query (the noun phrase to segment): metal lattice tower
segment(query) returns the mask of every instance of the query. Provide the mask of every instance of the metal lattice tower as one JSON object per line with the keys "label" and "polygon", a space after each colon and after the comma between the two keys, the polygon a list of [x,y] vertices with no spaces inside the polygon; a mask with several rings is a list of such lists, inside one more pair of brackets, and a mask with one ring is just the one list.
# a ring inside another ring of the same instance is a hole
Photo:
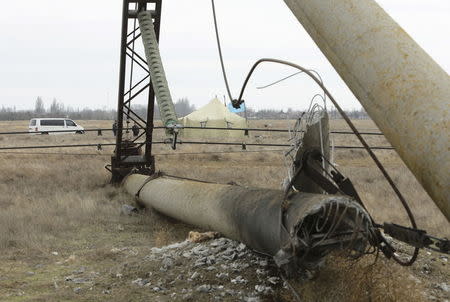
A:
{"label": "metal lattice tower", "polygon": [[[155,93],[152,86],[150,73],[147,66],[147,61],[145,58],[145,53],[141,53],[135,48],[135,44],[141,41],[141,34],[137,19],[139,12],[146,11],[151,12],[155,32],[157,40],[159,40],[162,0],[123,0],[123,7],[120,62],[119,85],[118,98],[116,148],[111,160],[112,183],[119,183],[131,170],[136,169],[141,173],[150,175],[154,173],[154,158],[152,155],[152,142]],[[141,116],[132,109],[132,101],[141,95],[147,95],[147,116]],[[130,122],[132,122],[145,131],[136,137],[130,139],[127,134],[129,132]],[[136,68],[143,70],[145,75],[140,80],[135,80],[136,74]]]}

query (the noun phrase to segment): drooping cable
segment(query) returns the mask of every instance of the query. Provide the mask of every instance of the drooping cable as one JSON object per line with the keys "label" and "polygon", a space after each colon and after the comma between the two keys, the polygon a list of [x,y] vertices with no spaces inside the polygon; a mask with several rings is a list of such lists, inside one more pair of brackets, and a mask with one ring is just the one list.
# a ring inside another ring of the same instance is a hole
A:
{"label": "drooping cable", "polygon": [[[272,86],[282,82],[290,78],[303,73],[303,71],[298,71],[300,72],[296,72],[288,76],[282,78],[269,84],[267,84],[263,86],[255,87],[258,89],[264,89]],[[323,84],[323,81],[319,73],[316,71],[312,69],[309,69],[309,71],[315,73],[318,77]]]}
{"label": "drooping cable", "polygon": [[217,43],[218,50],[220,59],[223,77],[227,92],[230,102],[232,102],[233,98],[231,94],[231,92],[228,81],[225,67],[223,57],[221,46],[217,21],[215,5],[215,1],[211,0],[213,16],[214,20],[215,31]]}
{"label": "drooping cable", "polygon": [[[267,84],[263,86],[255,87],[258,89],[264,89],[273,86],[286,80],[297,75],[304,73],[303,71],[298,71],[300,72],[296,72],[288,76],[282,78],[276,81],[269,84]],[[307,70],[315,74],[319,79],[322,84],[324,84],[322,78],[319,73],[316,70],[312,69]],[[324,108],[327,109],[326,104],[326,94],[324,93],[322,97],[324,102]],[[317,95],[312,98],[314,99]]]}
{"label": "drooping cable", "polygon": [[255,88],[259,89],[264,89],[270,87],[286,80],[299,74],[302,74],[303,72],[304,71],[301,71],[294,73],[288,76],[282,78],[276,81],[269,84],[263,85],[265,86],[259,86]]}
{"label": "drooping cable", "polygon": [[[325,95],[329,97],[331,101],[356,136],[385,178],[397,196],[405,210],[413,228],[417,230],[417,225],[413,214],[406,200],[403,195],[399,190],[393,180],[370,147],[356,128],[347,115],[324,85],[320,79],[315,76],[312,72],[305,68],[294,63],[282,60],[269,58],[264,58],[257,61],[250,70],[242,86],[240,93],[239,98],[232,103],[235,104],[240,104],[243,102],[242,98],[249,81],[257,66],[264,62],[268,62],[290,66],[299,70],[305,73],[313,79],[320,87],[324,92]],[[394,254],[392,256],[397,263],[406,266],[412,265],[418,257],[419,248],[415,248],[412,257],[407,261],[403,261]]]}

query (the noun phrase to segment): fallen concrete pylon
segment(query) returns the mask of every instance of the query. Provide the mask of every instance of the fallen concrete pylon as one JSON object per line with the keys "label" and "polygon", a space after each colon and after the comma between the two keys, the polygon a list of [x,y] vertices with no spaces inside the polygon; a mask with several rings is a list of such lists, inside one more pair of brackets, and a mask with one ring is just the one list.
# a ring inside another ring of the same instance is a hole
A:
{"label": "fallen concrete pylon", "polygon": [[124,179],[124,187],[129,193],[136,196],[142,204],[170,217],[205,229],[219,232],[225,236],[244,243],[257,252],[272,256],[280,267],[290,270],[300,268],[314,268],[330,252],[335,249],[349,248],[354,252],[363,253],[372,237],[372,224],[369,216],[361,206],[349,197],[344,196],[303,193],[293,193],[285,199],[283,191],[194,181],[174,178],[167,176],[149,176],[133,174]]}

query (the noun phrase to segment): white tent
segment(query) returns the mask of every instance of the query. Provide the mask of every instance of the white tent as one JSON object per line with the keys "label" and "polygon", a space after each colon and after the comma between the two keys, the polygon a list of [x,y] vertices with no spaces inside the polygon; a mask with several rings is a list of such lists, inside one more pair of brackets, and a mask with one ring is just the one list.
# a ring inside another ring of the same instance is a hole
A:
{"label": "white tent", "polygon": [[[186,127],[219,128],[247,128],[247,123],[245,119],[229,111],[221,101],[215,98],[206,105],[179,120]],[[181,137],[186,138],[212,138],[229,137],[235,138],[244,137],[244,131],[209,130],[195,129],[184,129],[181,133]]]}

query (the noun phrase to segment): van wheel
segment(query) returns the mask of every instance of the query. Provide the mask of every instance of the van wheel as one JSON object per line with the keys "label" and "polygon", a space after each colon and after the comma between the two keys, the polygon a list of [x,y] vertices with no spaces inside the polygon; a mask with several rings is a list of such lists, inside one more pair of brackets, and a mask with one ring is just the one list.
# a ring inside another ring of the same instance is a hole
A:
{"label": "van wheel", "polygon": [[49,133],[47,132],[43,132],[40,134],[45,135],[49,135]]}
{"label": "van wheel", "polygon": [[76,134],[84,134],[84,131],[76,131]]}

